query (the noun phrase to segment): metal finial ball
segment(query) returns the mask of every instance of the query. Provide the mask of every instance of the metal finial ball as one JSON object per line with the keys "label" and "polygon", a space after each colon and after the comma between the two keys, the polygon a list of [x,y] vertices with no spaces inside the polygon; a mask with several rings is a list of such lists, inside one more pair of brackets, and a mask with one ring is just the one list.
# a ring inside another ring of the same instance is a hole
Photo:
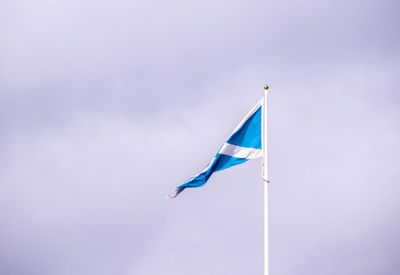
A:
{"label": "metal finial ball", "polygon": [[269,87],[270,86],[266,85],[264,87],[265,90],[269,89]]}

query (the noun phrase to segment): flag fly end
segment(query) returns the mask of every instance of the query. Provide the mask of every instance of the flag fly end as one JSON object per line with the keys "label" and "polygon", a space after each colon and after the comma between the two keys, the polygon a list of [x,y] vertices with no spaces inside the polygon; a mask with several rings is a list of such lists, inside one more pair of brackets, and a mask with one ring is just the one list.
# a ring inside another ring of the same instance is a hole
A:
{"label": "flag fly end", "polygon": [[179,193],[180,193],[186,188],[179,187],[175,189],[174,190],[171,194],[168,195],[167,199],[171,199],[177,197]]}

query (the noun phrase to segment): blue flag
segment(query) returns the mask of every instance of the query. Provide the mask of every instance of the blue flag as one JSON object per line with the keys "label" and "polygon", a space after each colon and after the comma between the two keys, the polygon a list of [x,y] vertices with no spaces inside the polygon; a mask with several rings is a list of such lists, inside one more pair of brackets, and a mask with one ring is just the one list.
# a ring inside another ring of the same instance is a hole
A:
{"label": "blue flag", "polygon": [[245,162],[250,159],[258,158],[262,156],[262,143],[261,138],[262,128],[261,124],[262,118],[262,99],[256,105],[239,124],[211,161],[203,171],[186,181],[175,189],[174,192],[169,195],[169,198],[174,198],[186,188],[199,187],[205,185],[208,180],[214,172],[222,170]]}

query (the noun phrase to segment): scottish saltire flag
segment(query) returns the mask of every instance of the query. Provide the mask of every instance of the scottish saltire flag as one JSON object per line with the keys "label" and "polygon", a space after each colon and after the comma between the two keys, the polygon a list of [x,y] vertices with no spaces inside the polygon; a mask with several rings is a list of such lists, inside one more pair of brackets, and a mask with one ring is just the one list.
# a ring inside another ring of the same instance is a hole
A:
{"label": "scottish saltire flag", "polygon": [[206,183],[213,173],[245,162],[251,159],[262,157],[262,128],[261,124],[262,118],[262,99],[256,105],[239,124],[226,141],[205,169],[176,188],[169,196],[170,199],[175,197],[186,188],[200,187],[206,184]]}

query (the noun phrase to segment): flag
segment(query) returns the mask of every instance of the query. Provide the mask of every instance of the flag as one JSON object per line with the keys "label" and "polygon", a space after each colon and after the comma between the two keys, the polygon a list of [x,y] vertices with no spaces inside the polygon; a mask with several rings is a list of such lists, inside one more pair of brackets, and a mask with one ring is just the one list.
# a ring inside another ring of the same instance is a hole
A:
{"label": "flag", "polygon": [[189,188],[204,186],[213,173],[245,162],[251,159],[255,159],[262,156],[262,111],[262,100],[260,100],[238,125],[205,169],[176,188],[169,196],[169,198],[174,198],[185,189]]}

